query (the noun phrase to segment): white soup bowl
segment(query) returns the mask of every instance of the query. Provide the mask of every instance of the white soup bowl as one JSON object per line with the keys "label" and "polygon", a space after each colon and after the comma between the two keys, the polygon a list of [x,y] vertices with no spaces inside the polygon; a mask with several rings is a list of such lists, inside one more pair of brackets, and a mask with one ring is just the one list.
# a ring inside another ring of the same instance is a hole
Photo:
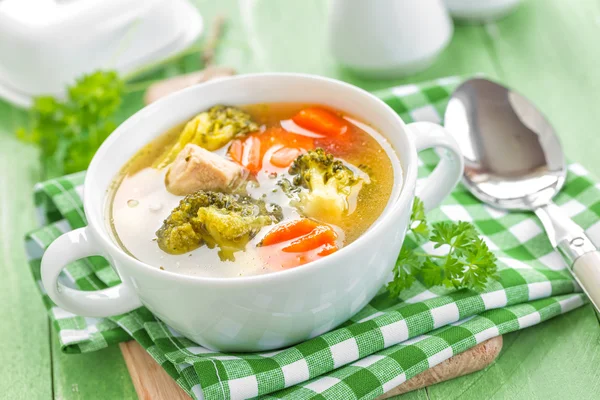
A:
{"label": "white soup bowl", "polygon": [[[223,351],[262,351],[291,345],[321,334],[341,324],[366,305],[389,278],[405,236],[415,192],[417,176],[417,151],[433,147],[443,147],[441,161],[418,193],[428,209],[434,207],[454,188],[463,172],[462,156],[454,139],[438,125],[426,122],[407,124],[385,103],[368,92],[346,83],[322,77],[298,74],[269,73],[240,76],[198,85],[170,95],[141,110],[118,127],[99,149],[89,166],[84,185],[84,205],[88,226],[66,233],[50,245],[42,259],[42,280],[47,293],[56,304],[66,310],[83,316],[104,317],[125,313],[143,305],[178,332],[207,348]],[[172,273],[144,263],[128,254],[112,239],[107,221],[106,204],[111,185],[125,163],[143,146],[172,127],[217,104],[239,105],[271,102],[317,103],[333,107],[370,124],[384,136],[395,165],[395,184],[387,206],[376,222],[356,241],[327,257],[300,267],[263,275],[229,278],[198,277]],[[104,256],[114,267],[123,283],[100,291],[80,291],[63,285],[57,280],[61,271],[71,261],[94,255]]]}

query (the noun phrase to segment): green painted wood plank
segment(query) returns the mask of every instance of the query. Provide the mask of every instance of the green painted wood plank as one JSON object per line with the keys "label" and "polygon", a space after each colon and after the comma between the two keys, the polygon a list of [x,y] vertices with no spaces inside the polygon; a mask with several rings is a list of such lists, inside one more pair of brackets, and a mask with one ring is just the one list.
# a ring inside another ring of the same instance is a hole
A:
{"label": "green painted wood plank", "polygon": [[35,151],[14,139],[12,132],[15,125],[21,123],[22,114],[0,100],[0,172],[0,242],[0,305],[0,352],[2,359],[0,366],[0,397],[8,399],[49,399],[52,395],[49,339],[48,335],[49,327],[47,316],[32,279],[26,262],[22,240],[25,233],[34,227],[35,223],[31,192],[32,187],[38,176]]}
{"label": "green painted wood plank", "polygon": [[78,400],[101,399],[133,399],[137,398],[135,390],[118,346],[113,346],[96,352],[80,354],[67,354],[61,353],[57,336],[53,331],[52,336],[54,382],[54,393],[55,399],[71,399]]}
{"label": "green painted wood plank", "polygon": [[528,329],[505,335],[503,349],[497,361],[485,370],[470,375],[429,387],[428,392],[430,399],[450,400],[454,399],[469,400],[494,399],[597,399],[600,392],[600,371],[597,367],[600,362],[600,354],[597,350],[600,342],[600,331],[591,305],[587,306]]}

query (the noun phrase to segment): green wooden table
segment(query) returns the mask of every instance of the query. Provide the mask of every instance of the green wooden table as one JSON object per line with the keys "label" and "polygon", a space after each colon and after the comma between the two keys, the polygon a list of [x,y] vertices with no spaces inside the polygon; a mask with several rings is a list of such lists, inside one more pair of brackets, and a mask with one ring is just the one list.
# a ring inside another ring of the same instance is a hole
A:
{"label": "green wooden table", "polygon": [[[526,0],[516,13],[501,21],[483,26],[458,26],[450,46],[431,69],[410,78],[393,81],[364,81],[339,68],[329,54],[325,45],[326,23],[326,0],[283,1],[265,0],[195,0],[208,25],[217,14],[228,16],[227,32],[217,55],[217,63],[235,68],[240,72],[271,71],[290,71],[320,74],[345,80],[370,90],[444,76],[482,72],[508,83],[535,101],[556,127],[569,156],[600,176],[600,99],[600,52],[597,42],[600,37],[600,0]],[[60,351],[26,264],[22,236],[36,225],[31,195],[31,187],[41,175],[34,150],[14,139],[14,130],[26,120],[26,114],[15,110],[0,102],[0,305],[0,398],[12,399],[134,399],[136,394],[117,346],[90,354],[65,356]],[[505,336],[504,348],[498,360],[487,370],[404,395],[401,399],[597,399],[600,395],[600,325],[590,305],[543,324]],[[165,70],[164,76],[196,68],[195,59],[187,59]],[[141,93],[131,93],[125,115],[141,105]]]}

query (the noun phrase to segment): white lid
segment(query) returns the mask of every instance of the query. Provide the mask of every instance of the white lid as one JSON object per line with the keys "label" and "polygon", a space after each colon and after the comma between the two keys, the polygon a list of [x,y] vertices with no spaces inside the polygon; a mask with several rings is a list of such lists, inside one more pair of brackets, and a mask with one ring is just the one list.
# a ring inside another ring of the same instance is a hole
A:
{"label": "white lid", "polygon": [[0,5],[0,54],[9,54],[9,57],[0,57],[0,96],[20,105],[28,106],[33,96],[45,94],[60,96],[67,85],[83,74],[99,69],[116,69],[122,74],[148,63],[170,56],[190,45],[202,32],[202,20],[196,8],[186,0],[1,0]]}
{"label": "white lid", "polygon": [[113,17],[121,14],[142,13],[144,8],[155,4],[156,0],[32,0],[3,0],[0,4],[0,16],[11,19],[15,22],[31,28],[75,21],[80,25],[103,20],[107,17]]}

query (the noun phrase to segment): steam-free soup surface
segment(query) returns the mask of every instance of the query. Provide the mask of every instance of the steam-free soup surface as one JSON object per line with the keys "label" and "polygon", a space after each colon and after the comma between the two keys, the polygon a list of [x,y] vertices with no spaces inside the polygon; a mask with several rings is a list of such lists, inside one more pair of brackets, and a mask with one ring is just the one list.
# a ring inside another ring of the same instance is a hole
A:
{"label": "steam-free soup surface", "polygon": [[[165,133],[139,151],[124,168],[116,180],[108,203],[110,219],[109,223],[117,243],[134,257],[157,268],[184,274],[214,277],[232,277],[253,275],[283,270],[291,266],[275,254],[271,254],[259,246],[265,235],[278,226],[303,217],[303,213],[277,183],[288,174],[288,167],[275,167],[265,156],[260,170],[251,175],[249,182],[243,184],[249,196],[280,205],[284,219],[278,223],[263,227],[247,245],[244,251],[236,251],[233,260],[223,260],[218,248],[208,248],[205,244],[185,254],[169,254],[159,248],[156,232],[183,197],[169,192],[165,185],[165,176],[169,168],[156,168],[157,161],[175,144],[185,124],[184,122]],[[305,136],[309,136],[316,146],[324,149],[351,167],[364,178],[364,182],[351,203],[349,212],[334,223],[326,223],[336,234],[337,249],[348,245],[365,232],[380,215],[388,203],[394,179],[401,180],[401,172],[393,169],[390,157],[395,157],[385,139],[367,124],[356,120],[340,111],[328,109],[344,118],[349,127],[344,140],[323,136],[299,127],[291,118],[310,105],[290,103],[251,105],[239,107],[248,113],[259,126],[259,131],[280,128]],[[223,157],[231,159],[230,142],[213,152]]]}

